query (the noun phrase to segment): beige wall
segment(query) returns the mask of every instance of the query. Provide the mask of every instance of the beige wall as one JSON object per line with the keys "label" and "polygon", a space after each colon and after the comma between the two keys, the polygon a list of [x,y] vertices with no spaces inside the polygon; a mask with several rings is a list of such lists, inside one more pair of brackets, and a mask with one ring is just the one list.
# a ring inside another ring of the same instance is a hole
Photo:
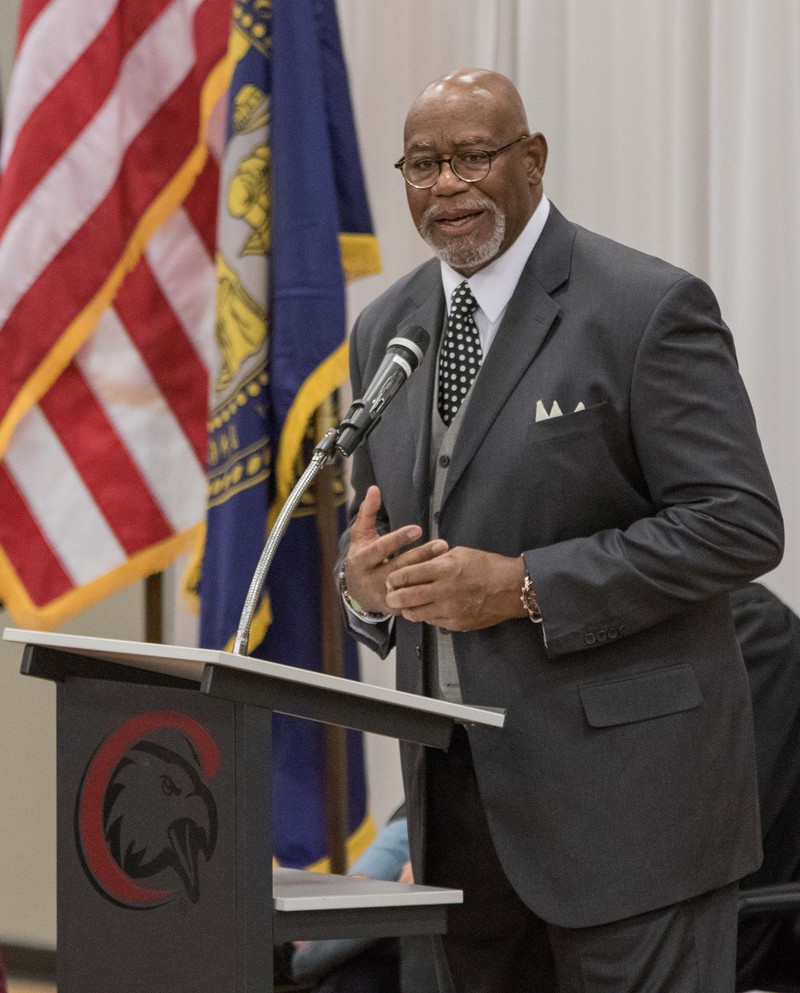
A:
{"label": "beige wall", "polygon": [[7,92],[8,83],[13,55],[19,0],[0,0],[0,77],[4,96]]}
{"label": "beige wall", "polygon": [[[51,682],[20,676],[21,646],[0,642],[0,833],[0,942],[54,948],[56,933],[55,895],[56,891],[55,724],[55,686]],[[143,640],[143,587],[140,583],[118,594],[63,626],[64,632],[137,640]],[[0,612],[0,629],[14,625],[7,613]]]}

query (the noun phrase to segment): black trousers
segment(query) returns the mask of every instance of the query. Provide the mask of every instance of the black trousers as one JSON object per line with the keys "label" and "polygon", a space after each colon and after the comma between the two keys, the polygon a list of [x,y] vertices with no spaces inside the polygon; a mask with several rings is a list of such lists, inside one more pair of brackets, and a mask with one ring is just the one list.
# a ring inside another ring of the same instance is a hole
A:
{"label": "black trousers", "polygon": [[522,903],[503,872],[492,843],[478,791],[466,732],[458,727],[448,752],[428,751],[427,786],[428,820],[425,883],[464,889],[464,904],[451,912],[448,932],[439,942],[437,965],[442,993],[683,993],[733,993],[736,955],[737,883],[666,908],[593,928],[567,929],[543,921]]}

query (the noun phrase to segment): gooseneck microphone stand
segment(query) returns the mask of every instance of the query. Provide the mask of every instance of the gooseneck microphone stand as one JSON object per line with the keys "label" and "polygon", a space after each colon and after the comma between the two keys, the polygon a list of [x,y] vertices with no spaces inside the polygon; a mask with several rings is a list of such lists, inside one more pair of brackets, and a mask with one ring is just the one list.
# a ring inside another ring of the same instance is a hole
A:
{"label": "gooseneck microphone stand", "polygon": [[270,566],[291,519],[303,496],[323,468],[336,457],[336,443],[339,433],[339,429],[331,427],[315,448],[309,464],[291,491],[269,534],[249,587],[238,627],[233,650],[236,654],[247,655],[250,629],[252,622]]}

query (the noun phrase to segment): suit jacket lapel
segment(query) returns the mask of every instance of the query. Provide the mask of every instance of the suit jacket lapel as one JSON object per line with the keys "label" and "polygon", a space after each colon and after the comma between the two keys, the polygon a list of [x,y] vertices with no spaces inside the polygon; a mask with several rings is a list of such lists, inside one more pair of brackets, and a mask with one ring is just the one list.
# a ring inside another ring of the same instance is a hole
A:
{"label": "suit jacket lapel", "polygon": [[413,489],[419,499],[419,522],[427,522],[428,504],[429,451],[431,429],[430,412],[435,380],[436,363],[440,339],[444,322],[445,304],[438,261],[433,261],[422,269],[413,287],[412,294],[415,307],[401,326],[419,325],[430,334],[430,344],[421,365],[405,386],[410,428],[414,443],[415,457],[412,473]]}
{"label": "suit jacket lapel", "polygon": [[568,279],[575,229],[551,204],[550,216],[525,268],[475,384],[452,455],[442,499],[444,505],[501,409],[539,350],[561,308],[549,295]]}

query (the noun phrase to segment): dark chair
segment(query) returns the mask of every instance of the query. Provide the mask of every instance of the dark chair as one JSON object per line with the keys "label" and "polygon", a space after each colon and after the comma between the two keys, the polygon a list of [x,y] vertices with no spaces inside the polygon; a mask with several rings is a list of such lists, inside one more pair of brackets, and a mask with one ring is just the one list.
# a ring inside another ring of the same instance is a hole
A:
{"label": "dark chair", "polygon": [[739,967],[737,971],[737,992],[757,988],[779,993],[800,993],[800,883],[785,883],[742,889],[739,896]]}
{"label": "dark chair", "polygon": [[760,869],[742,881],[739,900],[737,990],[761,989],[784,993],[800,993],[800,619],[790,607],[760,584],[750,584],[730,595],[736,631],[750,682],[753,711],[764,859]]}

